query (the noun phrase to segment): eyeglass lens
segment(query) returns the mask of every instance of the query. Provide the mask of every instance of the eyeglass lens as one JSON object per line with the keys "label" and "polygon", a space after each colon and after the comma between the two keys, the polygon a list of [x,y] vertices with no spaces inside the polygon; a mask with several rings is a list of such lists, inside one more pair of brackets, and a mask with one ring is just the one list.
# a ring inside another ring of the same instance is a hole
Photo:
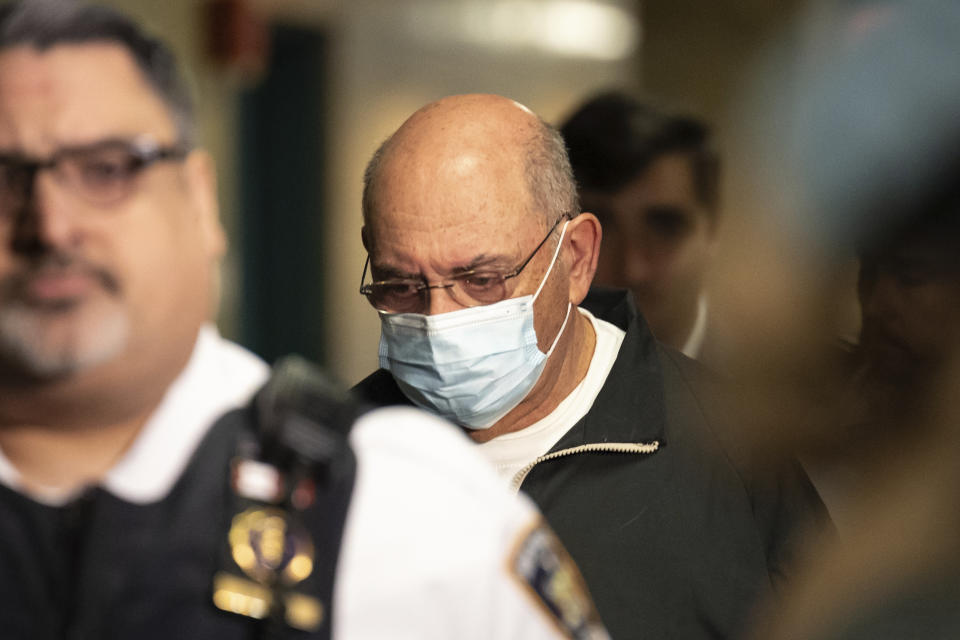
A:
{"label": "eyeglass lens", "polygon": [[526,260],[510,273],[473,271],[452,276],[447,283],[430,285],[420,281],[400,279],[366,283],[370,261],[369,256],[365,262],[360,291],[374,307],[380,310],[396,312],[418,312],[426,308],[431,289],[447,289],[449,294],[455,301],[464,306],[477,306],[491,304],[504,300],[510,295],[508,282],[522,271],[544,245],[562,221],[570,218],[566,215],[559,218]]}
{"label": "eyeglass lens", "polygon": [[428,285],[414,281],[392,281],[372,283],[365,286],[364,291],[369,301],[375,308],[398,312],[411,312],[423,310],[428,305],[428,296],[440,294],[430,290],[443,289],[458,303],[464,306],[476,306],[496,303],[506,298],[509,294],[507,281],[501,273],[471,273],[455,276],[447,283],[436,285]]}
{"label": "eyeglass lens", "polygon": [[0,215],[9,215],[25,205],[31,194],[38,171],[49,170],[57,182],[82,199],[94,205],[110,205],[122,200],[131,192],[136,178],[140,172],[155,161],[175,156],[178,152],[167,149],[153,148],[147,151],[139,150],[131,144],[116,142],[86,148],[63,150],[45,162],[27,160],[15,157],[0,157]]}

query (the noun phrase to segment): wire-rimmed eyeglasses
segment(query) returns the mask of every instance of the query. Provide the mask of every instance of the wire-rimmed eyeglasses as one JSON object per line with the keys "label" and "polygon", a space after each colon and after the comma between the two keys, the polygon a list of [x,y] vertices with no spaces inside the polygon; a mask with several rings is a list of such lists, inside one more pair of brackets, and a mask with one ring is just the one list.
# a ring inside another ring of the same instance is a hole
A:
{"label": "wire-rimmed eyeglasses", "polygon": [[571,214],[564,214],[552,226],[548,232],[527,258],[514,269],[507,273],[485,268],[461,272],[451,276],[444,282],[430,284],[421,279],[403,278],[390,279],[365,283],[370,261],[369,254],[365,260],[361,282],[360,293],[365,296],[373,307],[382,311],[402,313],[419,312],[426,308],[428,291],[432,289],[447,289],[455,301],[464,306],[478,306],[496,303],[506,299],[510,294],[509,281],[519,275],[544,245],[561,222],[571,219]]}

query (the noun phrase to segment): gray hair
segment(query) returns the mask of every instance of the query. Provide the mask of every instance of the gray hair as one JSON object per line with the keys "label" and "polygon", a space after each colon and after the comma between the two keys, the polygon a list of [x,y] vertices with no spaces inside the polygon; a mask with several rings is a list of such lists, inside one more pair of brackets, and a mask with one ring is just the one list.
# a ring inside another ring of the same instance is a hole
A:
{"label": "gray hair", "polygon": [[[535,209],[543,214],[545,228],[553,225],[561,216],[578,214],[580,205],[576,185],[564,140],[558,131],[542,119],[538,119],[539,125],[525,147],[524,171],[528,189]],[[369,223],[373,205],[373,193],[384,157],[393,139],[393,135],[378,146],[367,165],[363,177],[362,212],[365,223]]]}
{"label": "gray hair", "polygon": [[526,148],[525,171],[528,188],[535,207],[544,213],[546,227],[550,226],[562,216],[573,216],[580,213],[577,189],[564,139],[555,128],[540,118],[539,126]]}
{"label": "gray hair", "polygon": [[0,50],[28,44],[42,51],[61,44],[82,44],[96,42],[116,43],[124,48],[131,56],[149,84],[168,108],[177,128],[181,143],[189,147],[195,143],[196,130],[193,103],[188,86],[178,67],[174,54],[165,43],[148,35],[130,18],[110,8],[60,0],[20,0],[0,7]]}

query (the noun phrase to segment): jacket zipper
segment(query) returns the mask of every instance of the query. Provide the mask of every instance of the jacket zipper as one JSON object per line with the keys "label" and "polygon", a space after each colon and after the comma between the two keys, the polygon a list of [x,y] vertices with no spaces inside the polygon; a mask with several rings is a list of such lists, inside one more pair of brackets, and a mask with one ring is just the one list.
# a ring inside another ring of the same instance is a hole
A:
{"label": "jacket zipper", "polygon": [[660,446],[659,440],[648,443],[594,443],[582,445],[553,452],[540,456],[516,473],[511,482],[512,491],[518,491],[525,478],[536,465],[542,462],[575,454],[591,452],[626,453],[651,454],[657,451]]}

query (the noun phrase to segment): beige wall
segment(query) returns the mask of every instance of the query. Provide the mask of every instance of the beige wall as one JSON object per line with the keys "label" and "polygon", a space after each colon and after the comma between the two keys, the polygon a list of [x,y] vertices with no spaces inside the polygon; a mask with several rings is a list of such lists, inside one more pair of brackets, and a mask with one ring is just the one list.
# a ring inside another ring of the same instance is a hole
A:
{"label": "beige wall", "polygon": [[643,50],[642,80],[644,91],[701,115],[717,127],[721,142],[725,141],[729,126],[736,117],[737,96],[752,67],[752,61],[769,41],[780,34],[781,29],[791,21],[797,9],[806,3],[802,0],[644,0],[642,14],[645,31]]}

